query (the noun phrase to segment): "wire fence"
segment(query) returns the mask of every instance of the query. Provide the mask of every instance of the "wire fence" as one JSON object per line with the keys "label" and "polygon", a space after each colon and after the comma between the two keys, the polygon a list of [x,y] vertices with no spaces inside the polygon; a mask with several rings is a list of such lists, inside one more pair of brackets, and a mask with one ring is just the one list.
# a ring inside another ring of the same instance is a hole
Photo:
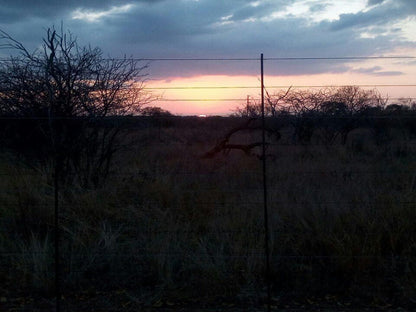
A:
{"label": "wire fence", "polygon": [[[410,124],[359,124],[352,129],[347,141],[325,141],[324,130],[314,125],[308,141],[295,140],[295,123],[285,123],[285,118],[263,118],[263,125],[236,131],[233,147],[265,141],[248,152],[224,146],[214,158],[201,157],[223,140],[226,134],[244,121],[243,117],[224,117],[198,118],[171,116],[163,117],[171,123],[161,123],[162,117],[125,117],[136,121],[123,132],[124,148],[115,155],[104,182],[95,187],[76,172],[64,173],[64,164],[57,162],[51,149],[49,159],[25,158],[3,149],[0,165],[0,308],[6,311],[85,311],[90,310],[135,311],[140,309],[169,310],[201,310],[220,309],[234,311],[248,309],[254,311],[286,309],[309,310],[316,309],[341,310],[405,308],[413,310],[416,291],[416,158],[416,134],[411,126],[416,119],[411,113],[394,116],[402,121],[410,120]],[[338,57],[263,58],[266,62],[357,61],[371,60],[375,61],[414,60],[408,56]],[[148,91],[191,90],[213,91],[229,89],[263,91],[262,85],[236,85],[229,86],[209,85],[144,87]],[[259,62],[260,58],[142,58],[137,60],[153,62]],[[232,102],[243,106],[248,99],[243,97],[222,98],[193,97],[158,98],[162,102]],[[275,84],[268,86],[266,75],[265,89],[342,87],[316,84],[287,86]],[[352,84],[364,88],[415,88],[415,84]],[[281,137],[275,139],[255,132],[275,125]],[[391,115],[366,116],[372,120],[392,119]],[[334,120],[349,119],[356,117],[344,116]],[[95,170],[80,166],[76,170]],[[54,122],[73,118],[55,118]],[[252,101],[261,102],[261,98],[253,97]],[[415,96],[405,97],[413,102]],[[8,122],[12,117],[1,117]],[[72,175],[65,180],[63,174]]]}

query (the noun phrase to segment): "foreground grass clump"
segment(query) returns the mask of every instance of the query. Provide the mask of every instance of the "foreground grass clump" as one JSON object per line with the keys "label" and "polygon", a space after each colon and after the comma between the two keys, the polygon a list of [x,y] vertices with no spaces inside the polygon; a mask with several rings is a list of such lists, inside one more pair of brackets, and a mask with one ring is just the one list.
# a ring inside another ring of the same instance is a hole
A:
{"label": "foreground grass clump", "polygon": [[[101,291],[126,290],[132,300],[148,303],[159,300],[208,300],[219,296],[254,302],[264,297],[264,240],[261,162],[236,151],[210,159],[200,158],[230,126],[225,122],[214,125],[205,120],[191,128],[182,124],[167,128],[151,128],[131,130],[138,143],[119,156],[107,182],[98,188],[86,189],[76,185],[64,186],[61,193],[62,266],[64,290],[68,293],[86,289]],[[355,296],[367,302],[409,302],[416,294],[416,174],[415,142],[398,138],[387,145],[381,145],[369,138],[356,143],[353,132],[350,144],[326,146],[317,144],[304,145],[288,144],[289,138],[284,137],[268,150],[276,156],[268,162],[272,291],[276,297],[327,296]],[[10,156],[1,160],[2,179],[0,251],[2,265],[9,269],[0,272],[3,291],[16,292],[18,284],[26,291],[53,295],[53,172],[46,166],[30,167]],[[357,129],[357,137],[362,139],[363,129]]]}

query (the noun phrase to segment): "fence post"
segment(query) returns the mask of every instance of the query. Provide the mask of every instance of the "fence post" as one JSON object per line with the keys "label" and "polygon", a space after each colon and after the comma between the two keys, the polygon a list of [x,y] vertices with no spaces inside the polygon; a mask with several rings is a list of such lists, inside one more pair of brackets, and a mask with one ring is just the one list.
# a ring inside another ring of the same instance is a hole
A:
{"label": "fence post", "polygon": [[265,130],[265,117],[264,94],[264,68],[263,53],[261,53],[261,100],[262,122],[262,153],[263,189],[264,217],[265,239],[265,255],[266,263],[265,278],[267,286],[267,311],[271,312],[271,292],[270,269],[269,243],[269,228],[267,198],[267,186],[266,163],[266,153]]}
{"label": "fence post", "polygon": [[54,240],[55,254],[54,256],[55,260],[55,286],[56,308],[56,312],[60,312],[61,300],[61,287],[60,264],[60,232],[59,225],[60,227],[59,220],[59,181],[61,169],[61,163],[60,156],[55,151],[55,157],[54,180],[54,222],[55,242]]}
{"label": "fence post", "polygon": [[62,166],[62,162],[60,144],[57,144],[55,140],[55,147],[54,145],[55,152],[54,185],[54,222],[55,242],[54,240],[55,248],[55,256],[54,254],[55,262],[55,296],[56,300],[55,311],[60,312],[61,310],[61,298],[62,294],[61,285],[61,270],[60,237],[60,222],[59,205],[59,191],[60,193],[59,184],[59,180],[61,176]]}

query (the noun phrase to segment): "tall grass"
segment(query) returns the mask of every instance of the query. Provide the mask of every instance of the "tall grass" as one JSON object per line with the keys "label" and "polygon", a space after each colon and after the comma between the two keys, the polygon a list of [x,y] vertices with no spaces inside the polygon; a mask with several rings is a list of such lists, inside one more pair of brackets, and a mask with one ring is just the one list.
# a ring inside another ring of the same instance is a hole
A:
{"label": "tall grass", "polygon": [[[91,288],[103,291],[127,288],[137,298],[150,291],[154,298],[207,299],[223,296],[256,300],[264,295],[264,238],[261,165],[258,159],[235,151],[210,160],[200,158],[227,129],[228,125],[215,126],[207,123],[194,128],[179,127],[133,130],[131,135],[144,144],[136,144],[119,156],[108,181],[98,189],[86,189],[74,185],[63,188],[61,193],[62,215],[61,221],[63,273],[65,291],[70,292]],[[358,128],[347,145],[304,145],[288,144],[290,135],[268,148],[275,157],[268,162],[268,176],[270,212],[271,274],[273,293],[277,296],[343,295],[355,296],[372,301],[408,301],[416,295],[416,213],[415,142],[398,136],[389,144],[380,145]],[[4,174],[2,180],[0,253],[2,262],[9,269],[0,275],[4,279],[43,292],[51,291],[53,256],[52,250],[53,236],[53,203],[52,172],[46,168],[29,168],[15,159],[3,158],[1,165]],[[248,134],[235,140],[251,140],[254,134]]]}

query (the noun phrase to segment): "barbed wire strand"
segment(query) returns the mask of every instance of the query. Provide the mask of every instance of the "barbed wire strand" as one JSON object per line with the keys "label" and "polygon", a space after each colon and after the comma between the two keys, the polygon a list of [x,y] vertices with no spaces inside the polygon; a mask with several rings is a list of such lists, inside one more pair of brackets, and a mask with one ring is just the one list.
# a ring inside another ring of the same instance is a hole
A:
{"label": "barbed wire strand", "polygon": [[[311,56],[289,57],[265,57],[264,60],[267,61],[300,61],[323,60],[383,60],[410,59],[408,60],[416,59],[416,56],[410,55],[397,55],[389,56],[378,55],[374,56],[339,56],[317,57]],[[102,61],[120,61],[124,60],[131,61],[171,61],[175,62],[180,61],[248,61],[260,61],[260,57],[242,57],[238,58],[218,57],[213,58],[207,57],[147,57],[112,57],[107,58],[103,58]],[[1,57],[0,61],[13,61],[13,59],[5,57]],[[19,57],[13,56],[14,60],[19,60]]]}

